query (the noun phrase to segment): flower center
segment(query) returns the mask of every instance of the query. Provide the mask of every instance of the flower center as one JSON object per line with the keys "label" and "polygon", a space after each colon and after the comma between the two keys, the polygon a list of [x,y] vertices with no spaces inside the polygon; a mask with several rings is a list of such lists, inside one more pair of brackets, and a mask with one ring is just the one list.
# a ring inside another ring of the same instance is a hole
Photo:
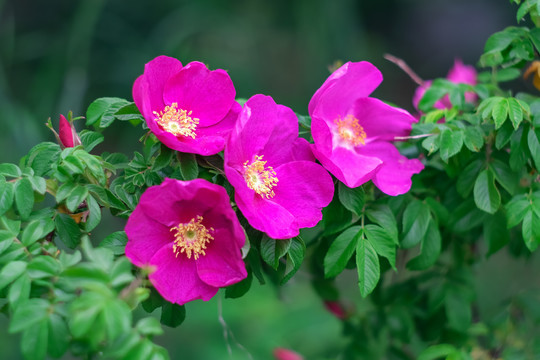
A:
{"label": "flower center", "polygon": [[196,135],[195,131],[200,119],[191,117],[192,111],[187,112],[187,110],[179,109],[178,104],[175,102],[168,106],[167,106],[160,112],[155,111],[152,113],[156,116],[155,120],[162,129],[176,136],[183,136],[190,137],[194,139]]}
{"label": "flower center", "polygon": [[200,255],[204,256],[206,247],[209,242],[215,238],[209,233],[215,230],[211,227],[208,229],[202,224],[203,216],[197,216],[197,219],[193,218],[186,224],[181,223],[177,226],[170,229],[171,232],[175,232],[174,236],[175,238],[173,246],[173,250],[176,256],[176,257],[180,254],[185,252],[189,260],[193,254],[195,260],[197,260]]}
{"label": "flower center", "polygon": [[362,126],[358,123],[358,119],[357,119],[352,115],[347,115],[344,119],[338,118],[333,121],[337,126],[338,133],[342,140],[343,140],[350,145],[356,146],[361,145],[365,145],[365,141],[367,136]]}
{"label": "flower center", "polygon": [[258,194],[267,198],[271,198],[276,195],[272,189],[278,182],[274,169],[270,166],[264,167],[267,161],[263,161],[263,155],[259,156],[255,156],[253,161],[248,165],[249,161],[247,161],[243,164],[244,172],[244,178],[248,187],[253,190]]}

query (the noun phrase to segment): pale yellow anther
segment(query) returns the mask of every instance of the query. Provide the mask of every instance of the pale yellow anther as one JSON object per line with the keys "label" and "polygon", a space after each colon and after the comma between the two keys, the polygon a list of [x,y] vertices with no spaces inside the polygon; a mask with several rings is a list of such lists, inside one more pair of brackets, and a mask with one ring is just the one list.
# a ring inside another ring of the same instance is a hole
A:
{"label": "pale yellow anther", "polygon": [[252,162],[247,161],[243,164],[244,172],[244,178],[248,187],[253,190],[258,194],[267,198],[271,198],[275,196],[275,192],[271,189],[279,182],[274,169],[270,166],[265,167],[267,162],[262,160],[264,155],[260,156],[255,156]]}
{"label": "pale yellow anther", "polygon": [[359,123],[357,119],[352,115],[347,115],[344,119],[338,118],[333,121],[337,126],[337,130],[342,140],[353,146],[365,145],[365,141],[367,136],[363,128]]}
{"label": "pale yellow anther", "polygon": [[182,136],[194,138],[196,137],[196,129],[200,119],[191,117],[192,111],[188,111],[178,108],[178,104],[174,101],[170,106],[166,106],[161,112],[154,111],[155,120],[162,129],[176,136]]}
{"label": "pale yellow anther", "polygon": [[180,224],[177,226],[170,229],[171,232],[175,232],[174,236],[175,238],[173,245],[173,250],[176,256],[182,253],[185,253],[189,260],[193,254],[195,261],[202,255],[202,256],[206,255],[205,250],[209,242],[215,238],[209,233],[215,230],[211,227],[208,229],[202,224],[203,218],[202,216],[198,216],[192,219],[186,224]]}

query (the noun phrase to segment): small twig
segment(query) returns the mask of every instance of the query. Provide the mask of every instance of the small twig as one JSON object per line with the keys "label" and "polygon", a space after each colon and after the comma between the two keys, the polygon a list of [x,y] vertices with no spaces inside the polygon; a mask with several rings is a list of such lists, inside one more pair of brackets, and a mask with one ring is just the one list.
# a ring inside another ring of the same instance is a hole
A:
{"label": "small twig", "polygon": [[407,136],[400,136],[394,137],[394,140],[403,140],[418,139],[428,137],[434,134],[419,134],[421,135]]}
{"label": "small twig", "polygon": [[223,317],[222,301],[222,297],[218,297],[218,317],[219,321],[222,326],[223,330],[223,334],[227,347],[228,353],[230,358],[232,358],[232,350],[229,339],[230,336],[230,340],[234,341],[235,345],[243,351],[244,351],[250,360],[253,360],[253,358],[249,351],[235,339],[234,335],[228,326],[226,322]]}
{"label": "small twig", "polygon": [[397,65],[399,67],[415,82],[420,86],[424,86],[424,82],[403,60],[394,56],[390,54],[385,54],[384,57],[386,59]]}

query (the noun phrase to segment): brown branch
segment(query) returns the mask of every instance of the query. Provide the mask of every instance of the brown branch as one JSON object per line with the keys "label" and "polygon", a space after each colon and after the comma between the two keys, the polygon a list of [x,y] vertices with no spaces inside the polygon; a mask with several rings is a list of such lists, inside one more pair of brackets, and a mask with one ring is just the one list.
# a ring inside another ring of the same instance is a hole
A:
{"label": "brown branch", "polygon": [[420,86],[424,86],[424,80],[421,79],[403,60],[394,56],[390,54],[385,54],[384,57],[386,59],[397,65],[400,68],[416,83]]}

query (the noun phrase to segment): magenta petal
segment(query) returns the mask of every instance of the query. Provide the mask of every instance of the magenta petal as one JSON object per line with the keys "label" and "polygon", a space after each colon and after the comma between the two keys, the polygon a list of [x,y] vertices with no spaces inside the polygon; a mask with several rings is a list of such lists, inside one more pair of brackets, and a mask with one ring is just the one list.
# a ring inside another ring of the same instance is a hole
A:
{"label": "magenta petal", "polygon": [[408,136],[412,128],[412,123],[416,122],[416,119],[406,111],[389,105],[375,98],[358,98],[353,105],[353,115],[357,118],[359,123],[363,128],[367,136],[367,142],[379,140],[393,141],[396,136]]}
{"label": "magenta petal", "polygon": [[367,156],[359,154],[351,150],[339,147],[329,154],[318,150],[316,146],[312,146],[313,152],[316,157],[326,169],[347,186],[351,188],[357,187],[370,180],[378,170],[382,163],[380,159],[374,156]]}
{"label": "magenta petal", "polygon": [[225,287],[243,280],[247,275],[244,262],[243,262],[240,248],[235,246],[230,246],[235,243],[236,236],[226,229],[218,229],[212,234],[214,238],[208,246],[207,254],[198,258],[197,263],[197,271],[200,279],[211,286],[220,287]]}
{"label": "magenta petal", "polygon": [[160,294],[168,301],[182,305],[192,300],[201,299],[208,302],[217,292],[219,288],[208,285],[199,278],[197,271],[196,263],[194,259],[189,259],[184,256],[175,256],[171,242],[171,244],[162,247],[152,258],[150,264],[155,267],[155,271],[149,275],[149,280]]}
{"label": "magenta petal", "polygon": [[473,85],[477,84],[477,74],[476,70],[474,66],[468,65],[464,65],[460,59],[455,59],[454,65],[450,70],[447,76],[448,80],[455,83],[461,83]]}
{"label": "magenta petal", "polygon": [[128,220],[125,230],[128,240],[125,250],[126,255],[135,265],[140,267],[148,264],[150,260],[159,249],[174,240],[169,228],[153,220],[145,215],[142,209],[138,207],[132,213]]}
{"label": "magenta petal", "polygon": [[366,146],[366,153],[370,153],[380,158],[383,162],[383,164],[372,180],[377,187],[386,194],[393,196],[404,194],[409,191],[412,184],[411,176],[423,170],[424,166],[418,159],[408,159],[399,153],[398,149],[392,144],[384,142],[370,144],[369,149]]}
{"label": "magenta petal", "polygon": [[[340,114],[346,114],[350,106],[357,98],[369,96],[379,85],[383,79],[382,74],[375,66],[368,62],[363,61],[354,63],[350,62],[345,64],[333,73],[317,91],[310,101],[308,109],[311,116],[317,111],[322,111],[327,113],[331,110],[326,107],[331,107],[334,113],[330,116],[333,118]],[[320,110],[316,109],[321,106]]]}
{"label": "magenta petal", "polygon": [[289,211],[295,217],[297,226],[300,228],[315,226],[322,218],[322,214],[321,210],[331,202],[334,192],[334,186],[332,178],[323,167],[313,162],[307,161],[295,161],[281,165],[275,169],[279,182],[275,188],[275,197],[270,200],[278,203]]}
{"label": "magenta petal", "polygon": [[179,108],[193,112],[192,117],[199,118],[199,126],[204,127],[210,126],[216,123],[225,117],[229,111],[233,103],[236,93],[233,83],[229,76],[225,71],[220,69],[212,71],[208,70],[206,66],[199,62],[191,62],[180,71],[169,79],[165,86],[163,95],[165,103],[169,105],[176,102]]}
{"label": "magenta petal", "polygon": [[146,64],[143,76],[147,84],[147,92],[145,95],[152,111],[161,111],[163,108],[164,100],[162,95],[166,82],[175,74],[182,69],[182,65],[180,61],[174,58],[166,56],[159,56]]}

